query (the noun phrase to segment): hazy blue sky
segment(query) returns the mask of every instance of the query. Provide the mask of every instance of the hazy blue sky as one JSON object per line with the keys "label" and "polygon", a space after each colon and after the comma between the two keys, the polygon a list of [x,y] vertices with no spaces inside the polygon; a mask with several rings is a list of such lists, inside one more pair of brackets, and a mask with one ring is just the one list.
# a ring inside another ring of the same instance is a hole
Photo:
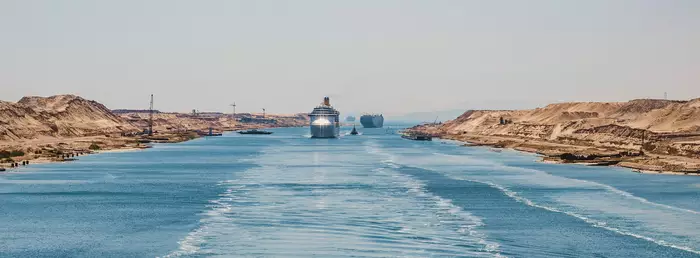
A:
{"label": "hazy blue sky", "polygon": [[229,103],[237,101],[239,111],[258,111],[265,106],[270,113],[308,112],[327,94],[343,113],[369,111],[391,113],[464,108],[512,108],[529,107],[559,101],[618,101],[636,98],[662,98],[664,90],[673,98],[684,99],[700,97],[700,1],[643,0],[513,1],[370,0],[366,1],[237,1],[227,0],[186,1],[160,0],[68,1],[0,0],[0,99],[15,101],[26,95],[76,94],[102,102],[111,108],[147,108],[149,94],[156,94],[156,108],[169,111],[187,111],[193,109],[230,112]]}

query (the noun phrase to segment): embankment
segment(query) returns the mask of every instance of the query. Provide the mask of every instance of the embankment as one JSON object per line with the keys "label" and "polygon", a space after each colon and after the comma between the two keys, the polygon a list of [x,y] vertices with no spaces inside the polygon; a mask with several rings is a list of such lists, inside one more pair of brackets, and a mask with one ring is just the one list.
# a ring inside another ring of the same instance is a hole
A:
{"label": "embankment", "polygon": [[237,114],[236,116],[213,112],[209,112],[190,114],[153,112],[153,135],[146,134],[149,123],[149,112],[141,110],[124,110],[113,112],[100,103],[73,95],[59,95],[49,97],[25,97],[17,102],[0,101],[0,168],[9,168],[15,164],[28,161],[32,163],[70,160],[77,155],[107,150],[148,148],[150,143],[159,142],[180,142],[200,137],[208,134],[210,129],[215,133],[256,128],[289,127],[308,125],[308,118],[305,114],[282,115]]}
{"label": "embankment", "polygon": [[510,148],[542,154],[545,161],[565,163],[582,163],[594,165],[615,165],[642,170],[664,172],[678,172],[684,174],[700,174],[700,99],[680,101],[643,99],[626,102],[599,103],[595,102],[560,103],[548,105],[542,108],[527,110],[470,110],[454,120],[441,124],[428,124],[416,126],[409,129],[432,134],[443,138],[457,140],[479,145]]}

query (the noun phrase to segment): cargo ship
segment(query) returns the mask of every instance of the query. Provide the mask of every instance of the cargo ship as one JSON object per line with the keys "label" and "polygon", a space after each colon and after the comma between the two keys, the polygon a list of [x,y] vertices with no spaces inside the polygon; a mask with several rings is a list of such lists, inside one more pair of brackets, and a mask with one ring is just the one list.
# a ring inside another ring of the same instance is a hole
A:
{"label": "cargo ship", "polygon": [[365,114],[367,115],[362,115],[360,119],[360,122],[364,128],[379,128],[383,127],[383,125],[384,119],[382,114]]}
{"label": "cargo ship", "polygon": [[310,119],[310,130],[312,138],[336,138],[339,136],[340,128],[339,120],[340,114],[337,110],[330,105],[329,97],[325,97],[323,103],[315,108],[313,110],[309,115]]}

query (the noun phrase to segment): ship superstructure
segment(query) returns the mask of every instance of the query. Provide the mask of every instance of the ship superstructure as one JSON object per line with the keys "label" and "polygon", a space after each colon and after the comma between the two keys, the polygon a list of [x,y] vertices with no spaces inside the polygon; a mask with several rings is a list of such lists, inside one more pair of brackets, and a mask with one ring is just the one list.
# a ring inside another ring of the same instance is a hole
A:
{"label": "ship superstructure", "polygon": [[323,103],[315,108],[313,110],[309,115],[310,119],[310,130],[312,138],[335,138],[339,136],[340,128],[339,120],[340,114],[337,110],[330,105],[330,101],[328,97],[325,97]]}

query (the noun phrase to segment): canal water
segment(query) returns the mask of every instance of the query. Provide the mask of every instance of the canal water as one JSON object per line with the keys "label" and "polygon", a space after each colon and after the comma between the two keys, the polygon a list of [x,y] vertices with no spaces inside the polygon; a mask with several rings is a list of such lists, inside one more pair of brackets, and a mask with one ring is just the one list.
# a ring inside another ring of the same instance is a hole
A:
{"label": "canal water", "polygon": [[[482,147],[463,147],[448,141],[417,142],[404,139],[383,129],[362,129],[359,136],[344,135],[339,139],[309,139],[308,128],[282,128],[266,136],[228,133],[221,137],[204,138],[177,144],[162,144],[143,151],[115,152],[81,157],[77,162],[33,165],[0,174],[0,257],[514,257],[700,257],[700,177],[638,174],[626,169],[538,163],[536,156],[512,151],[494,152]],[[344,128],[341,134],[348,134],[351,128]]]}

